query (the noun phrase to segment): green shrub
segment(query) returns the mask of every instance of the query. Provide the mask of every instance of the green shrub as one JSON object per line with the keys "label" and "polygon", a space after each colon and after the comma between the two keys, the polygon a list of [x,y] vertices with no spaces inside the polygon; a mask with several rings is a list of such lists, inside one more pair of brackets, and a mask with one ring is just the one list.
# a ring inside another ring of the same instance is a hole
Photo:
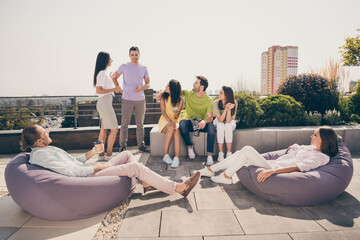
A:
{"label": "green shrub", "polygon": [[322,114],[315,111],[316,112],[309,112],[305,111],[304,116],[304,124],[307,126],[320,126],[321,124],[322,118]]}
{"label": "green shrub", "polygon": [[351,102],[349,97],[343,98],[344,97],[340,97],[338,104],[338,109],[341,115],[341,119],[345,122],[349,122],[351,121],[350,118],[352,113],[350,107],[349,107]]}
{"label": "green shrub", "polygon": [[284,95],[274,95],[266,97],[258,101],[261,107],[261,109],[265,112],[261,119],[261,124],[264,126],[294,126],[303,124],[304,108],[300,102],[298,102],[292,97]]}
{"label": "green shrub", "polygon": [[360,94],[357,93],[353,95],[348,97],[349,101],[348,106],[352,114],[356,114],[360,116]]}
{"label": "green shrub", "polygon": [[235,98],[238,103],[238,106],[236,116],[237,124],[237,128],[249,128],[258,126],[260,117],[263,113],[258,102],[256,100],[252,95],[242,92],[241,93],[237,93],[235,94]]}
{"label": "green shrub", "polygon": [[354,123],[360,123],[360,116],[357,114],[352,114],[350,118],[350,121]]}
{"label": "green shrub", "polygon": [[297,101],[301,102],[305,108],[306,111],[316,111],[324,114],[326,110],[337,108],[338,100],[338,92],[336,86],[330,87],[332,86],[329,80],[319,75],[311,74],[300,74],[302,75],[288,77],[279,87],[279,94],[288,95],[293,97]]}
{"label": "green shrub", "polygon": [[335,110],[327,110],[324,115],[323,118],[323,124],[328,125],[338,125],[343,124],[343,121],[341,120],[341,116],[340,112],[334,109]]}

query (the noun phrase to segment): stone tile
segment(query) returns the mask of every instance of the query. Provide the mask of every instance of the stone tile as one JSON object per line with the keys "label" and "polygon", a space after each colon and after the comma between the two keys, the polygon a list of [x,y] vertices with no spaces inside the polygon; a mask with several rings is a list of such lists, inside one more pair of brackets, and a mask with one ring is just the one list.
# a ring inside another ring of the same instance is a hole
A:
{"label": "stone tile", "polygon": [[45,220],[35,217],[33,217],[23,225],[23,227],[40,228],[78,228],[82,227],[91,228],[98,228],[100,225],[106,214],[104,213],[93,217],[89,218],[67,221],[51,221]]}
{"label": "stone tile", "polygon": [[123,237],[158,237],[159,233],[160,222],[161,216],[161,212],[159,211],[152,212],[128,211],[124,219],[117,236],[118,238]]}
{"label": "stone tile", "polygon": [[19,228],[13,227],[0,227],[0,239],[7,239],[16,232]]}
{"label": "stone tile", "polygon": [[329,231],[334,230],[341,230],[355,228],[360,228],[360,205],[350,206],[338,206],[322,205],[311,207],[303,207],[304,211],[312,218],[318,222],[322,227]]}
{"label": "stone tile", "polygon": [[259,234],[280,233],[305,232],[324,231],[324,229],[307,215],[302,209],[294,207],[286,207],[278,209],[255,209],[253,208],[245,210],[233,210],[240,223],[245,234]]}
{"label": "stone tile", "polygon": [[198,237],[167,237],[151,238],[123,238],[119,237],[115,239],[117,240],[202,240],[202,237],[200,236]]}
{"label": "stone tile", "polygon": [[232,201],[227,193],[223,192],[194,192],[195,196],[197,205],[199,210],[223,210],[230,209],[228,210],[234,209],[236,208]]}
{"label": "stone tile", "polygon": [[131,201],[129,206],[128,211],[139,211],[143,212],[162,211],[174,210],[192,212],[196,209],[196,205],[194,195],[190,194],[187,198],[185,198],[179,194],[174,193],[173,195],[170,195],[160,192],[156,193],[153,193],[140,196],[140,195],[136,198],[133,197]]}
{"label": "stone tile", "polygon": [[353,158],[353,166],[354,170],[353,174],[356,175],[360,175],[360,159],[358,158]]}
{"label": "stone tile", "polygon": [[176,237],[189,236],[210,236],[221,235],[225,233],[228,235],[235,235],[244,234],[236,218],[231,210],[211,210],[207,211],[194,211],[193,213],[189,213],[182,211],[164,211],[162,215],[160,237],[168,237],[172,236]]}
{"label": "stone tile", "polygon": [[21,208],[14,202],[10,196],[4,196],[0,198],[0,227],[20,227],[32,217],[32,216]]}
{"label": "stone tile", "polygon": [[195,193],[196,202],[199,210],[204,210],[227,209],[246,209],[254,207],[257,208],[264,208],[264,205],[258,200],[256,196],[251,193],[246,191],[239,192],[233,191],[228,192],[209,192]]}
{"label": "stone tile", "polygon": [[257,239],[266,240],[291,240],[291,238],[289,235],[285,234],[271,234],[267,235],[251,235],[233,236],[222,236],[208,237],[204,237],[204,240],[259,240]]}
{"label": "stone tile", "polygon": [[66,240],[71,240],[75,239],[88,240],[92,240],[98,228],[21,228],[10,237],[9,240],[39,240],[43,239]]}
{"label": "stone tile", "polygon": [[353,175],[352,179],[349,185],[346,189],[347,194],[348,193],[355,198],[360,202],[360,175]]}
{"label": "stone tile", "polygon": [[260,209],[265,208],[264,204],[261,201],[259,197],[248,191],[228,191],[230,192],[226,192],[229,196],[229,197],[235,206],[235,209],[244,209],[253,208]]}
{"label": "stone tile", "polygon": [[219,184],[215,183],[210,180],[210,178],[204,177],[202,177],[192,191],[192,192],[196,193],[197,192],[222,192],[222,189]]}
{"label": "stone tile", "polygon": [[236,181],[238,182],[234,183],[235,181],[235,177],[237,177],[237,175],[234,175],[233,178],[233,184],[228,185],[224,184],[221,185],[221,188],[224,189],[222,190],[226,192],[233,191],[249,191],[240,183],[242,182]]}
{"label": "stone tile", "polygon": [[355,205],[359,205],[360,203],[360,201],[352,195],[345,191],[346,192],[344,192],[334,199],[326,203],[327,204],[333,206],[338,206]]}
{"label": "stone tile", "polygon": [[293,240],[320,240],[318,239],[324,240],[322,239],[331,240],[340,240],[338,239],[344,240],[349,239],[347,240],[360,239],[360,230],[349,230],[347,231],[332,231],[324,232],[304,233],[290,233],[290,237],[291,236]]}

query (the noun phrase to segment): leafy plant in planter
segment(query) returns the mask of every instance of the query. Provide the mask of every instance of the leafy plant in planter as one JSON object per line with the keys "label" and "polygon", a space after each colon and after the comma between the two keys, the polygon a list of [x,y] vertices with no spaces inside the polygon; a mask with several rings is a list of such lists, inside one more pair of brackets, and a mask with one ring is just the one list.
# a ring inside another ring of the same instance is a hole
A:
{"label": "leafy plant in planter", "polygon": [[316,111],[320,113],[324,114],[326,110],[331,110],[337,107],[339,97],[336,84],[331,84],[329,80],[319,75],[313,74],[300,74],[302,75],[288,77],[279,87],[279,94],[288,95],[293,97],[297,101],[301,102],[305,108],[306,111]]}
{"label": "leafy plant in planter", "polygon": [[259,104],[253,96],[244,92],[240,92],[235,94],[235,98],[238,103],[238,106],[236,114],[237,126],[237,128],[248,128],[255,127],[259,125],[259,119],[263,112],[261,109]]}
{"label": "leafy plant in planter", "polygon": [[285,95],[273,95],[267,97],[260,100],[259,101],[261,108],[264,112],[263,116],[261,118],[261,124],[264,126],[293,126],[302,125],[304,122],[304,108],[301,103],[296,101],[293,97]]}
{"label": "leafy plant in planter", "polygon": [[309,112],[305,111],[304,116],[304,124],[307,126],[320,126],[321,124],[322,118],[322,114],[315,111],[316,112]]}

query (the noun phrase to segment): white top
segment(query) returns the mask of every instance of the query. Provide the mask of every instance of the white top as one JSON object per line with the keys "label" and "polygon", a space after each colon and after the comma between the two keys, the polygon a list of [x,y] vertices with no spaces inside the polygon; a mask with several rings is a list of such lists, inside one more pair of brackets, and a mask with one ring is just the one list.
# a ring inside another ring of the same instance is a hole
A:
{"label": "white top", "polygon": [[44,148],[32,148],[29,161],[31,164],[35,164],[51,170],[61,174],[69,176],[84,177],[88,176],[95,172],[92,166],[83,162],[87,161],[85,154],[75,158],[63,150],[59,148],[52,146],[48,146]]}
{"label": "white top", "polygon": [[[97,76],[97,80],[96,87],[100,86],[104,89],[111,89],[115,87],[113,82],[110,78],[106,72],[106,70],[103,70],[99,72]],[[114,92],[108,92],[110,93],[102,94],[96,94],[100,97],[99,98],[106,95],[111,94],[115,97]]]}
{"label": "white top", "polygon": [[286,167],[297,166],[300,170],[302,172],[310,171],[311,170],[327,164],[331,158],[325,154],[320,151],[315,150],[315,146],[311,145],[303,145],[299,146],[298,144],[295,144],[290,147],[288,154],[286,154],[273,161],[268,161],[274,170],[275,169]]}

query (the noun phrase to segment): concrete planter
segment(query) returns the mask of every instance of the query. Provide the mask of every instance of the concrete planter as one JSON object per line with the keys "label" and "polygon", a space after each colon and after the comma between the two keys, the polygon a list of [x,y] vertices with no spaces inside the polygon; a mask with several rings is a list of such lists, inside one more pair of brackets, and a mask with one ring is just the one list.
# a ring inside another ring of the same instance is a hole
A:
{"label": "concrete planter", "polygon": [[[319,127],[317,126],[307,126],[305,127],[302,126],[298,127],[273,127],[263,128],[241,129],[234,130],[234,134],[232,148],[232,153],[247,145],[251,146],[261,153],[283,149],[295,143],[302,144],[310,144],[310,137],[314,131]],[[356,125],[352,126],[332,126],[339,135],[342,136],[345,143],[351,152],[360,152],[360,125]],[[151,155],[158,156],[162,156],[164,152],[164,148],[165,134],[159,133],[157,124],[150,132],[150,145]],[[206,139],[206,133],[201,133],[199,137],[195,137],[191,136],[193,141],[195,150],[198,156],[205,156],[207,144]],[[182,140],[180,155],[185,156],[187,155],[186,146],[184,146],[184,141]],[[173,156],[174,154],[174,150],[173,143],[171,143],[169,154]],[[218,151],[218,145],[216,140],[215,143],[215,150],[214,154],[217,155]]]}

